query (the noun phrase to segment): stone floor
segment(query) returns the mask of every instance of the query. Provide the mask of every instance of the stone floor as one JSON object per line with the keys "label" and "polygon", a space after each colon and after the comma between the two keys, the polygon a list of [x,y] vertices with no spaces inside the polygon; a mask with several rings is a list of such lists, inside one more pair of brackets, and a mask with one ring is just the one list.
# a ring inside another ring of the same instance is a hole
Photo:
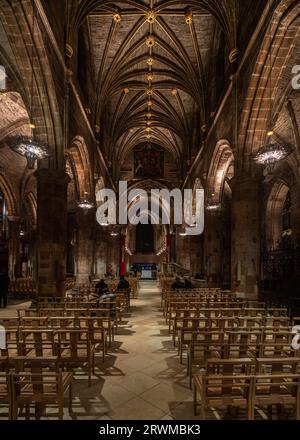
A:
{"label": "stone floor", "polygon": [[160,290],[156,282],[141,282],[138,299],[132,301],[130,315],[124,319],[125,323],[120,329],[116,337],[115,348],[104,365],[99,364],[99,377],[94,379],[92,388],[88,389],[83,382],[76,384],[74,394],[76,398],[74,409],[76,415],[78,406],[78,419],[91,418],[97,419],[101,418],[123,420],[192,419],[192,394],[188,386],[187,377],[177,357],[160,310]]}

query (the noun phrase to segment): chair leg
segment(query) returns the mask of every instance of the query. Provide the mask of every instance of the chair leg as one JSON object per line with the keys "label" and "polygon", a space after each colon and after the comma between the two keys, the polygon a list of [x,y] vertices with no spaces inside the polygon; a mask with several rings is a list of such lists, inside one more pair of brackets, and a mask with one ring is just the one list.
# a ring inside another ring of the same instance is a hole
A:
{"label": "chair leg", "polygon": [[30,420],[30,405],[26,405],[25,412],[25,416],[26,420]]}
{"label": "chair leg", "polygon": [[69,402],[68,409],[69,407],[69,412],[71,415],[73,411],[72,406],[72,384],[71,382],[69,389]]}
{"label": "chair leg", "polygon": [[89,361],[88,366],[88,387],[91,387],[91,365]]}
{"label": "chair leg", "polygon": [[195,384],[193,384],[193,402],[194,414],[196,417],[197,413],[197,390]]}
{"label": "chair leg", "polygon": [[16,402],[14,402],[14,403],[11,410],[11,416],[12,420],[17,420],[18,418],[18,406]]}
{"label": "chair leg", "polygon": [[63,399],[59,401],[59,420],[63,420]]}

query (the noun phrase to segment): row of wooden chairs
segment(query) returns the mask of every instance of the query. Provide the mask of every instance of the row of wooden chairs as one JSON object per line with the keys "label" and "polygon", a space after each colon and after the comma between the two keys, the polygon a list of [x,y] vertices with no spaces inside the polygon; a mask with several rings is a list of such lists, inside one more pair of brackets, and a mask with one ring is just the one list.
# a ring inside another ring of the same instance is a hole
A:
{"label": "row of wooden chairs", "polygon": [[9,294],[15,297],[29,298],[33,298],[37,296],[37,289],[36,282],[31,278],[18,278],[20,279],[11,280],[9,287]]}
{"label": "row of wooden chairs", "polygon": [[57,356],[59,364],[62,368],[66,368],[67,370],[73,366],[79,365],[86,366],[87,370],[89,387],[91,384],[91,377],[95,370],[95,357],[97,346],[102,345],[102,362],[104,358],[106,347],[104,340],[105,336],[101,328],[93,333],[87,329],[70,328],[56,329],[40,329],[20,328],[17,330],[9,330],[6,332],[7,338],[6,350],[0,350],[2,356],[7,356],[9,360],[13,359],[18,356],[40,358],[41,357],[46,358]]}
{"label": "row of wooden chairs", "polygon": [[220,359],[227,359],[232,360],[247,357],[255,362],[259,359],[282,359],[287,358],[291,360],[298,358],[300,354],[300,350],[294,350],[288,342],[283,341],[278,343],[270,342],[242,342],[234,343],[226,341],[227,342],[198,342],[198,341],[190,344],[188,348],[187,363],[187,374],[189,377],[189,384],[191,389],[193,372],[196,368],[198,370],[204,367],[208,359],[212,357]]}
{"label": "row of wooden chairs", "polygon": [[[300,377],[299,370],[300,358],[264,359],[258,359],[254,361],[251,359],[243,358],[241,359],[227,359],[223,360],[217,359],[208,359],[206,365],[205,371],[194,376],[193,386],[194,406],[194,412],[197,416],[198,406],[200,406],[200,418],[205,420],[208,407],[216,409],[216,408],[233,407],[246,409],[246,418],[249,420],[254,420],[256,407],[263,407],[290,405],[294,407],[294,418],[300,421]],[[200,395],[200,403],[198,400],[198,395]]]}
{"label": "row of wooden chairs", "polygon": [[58,417],[61,421],[63,417],[64,402],[67,398],[70,415],[72,412],[72,386],[73,374],[70,372],[61,371],[59,358],[54,356],[45,358],[19,356],[12,359],[1,357],[0,359],[2,370],[0,373],[0,404],[8,408],[8,419],[17,420],[25,408],[24,418],[30,419],[30,406],[34,404],[35,412],[35,417],[39,419],[43,411],[45,405],[57,405],[58,409]]}

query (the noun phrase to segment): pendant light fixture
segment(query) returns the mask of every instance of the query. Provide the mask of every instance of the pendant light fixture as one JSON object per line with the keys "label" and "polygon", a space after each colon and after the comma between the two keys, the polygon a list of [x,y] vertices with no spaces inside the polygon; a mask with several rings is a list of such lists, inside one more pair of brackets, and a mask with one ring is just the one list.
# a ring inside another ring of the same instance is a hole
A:
{"label": "pendant light fixture", "polygon": [[[273,125],[271,112],[273,107],[272,84],[272,46],[271,25],[269,29],[270,36],[269,53],[268,57],[270,62],[269,69],[270,72],[267,87],[269,87],[269,99],[270,107],[269,124],[266,135],[267,137],[267,141],[265,145],[259,149],[257,153],[254,157],[254,161],[258,164],[262,166],[271,168],[277,163],[285,159],[292,152],[290,147],[277,141],[274,137]],[[272,6],[272,2],[269,2],[270,11]]]}
{"label": "pendant light fixture", "polygon": [[46,145],[40,143],[35,140],[33,134],[33,130],[36,128],[32,121],[33,121],[33,107],[34,85],[34,42],[36,19],[35,12],[35,8],[34,1],[32,0],[32,45],[31,66],[32,70],[31,81],[30,100],[29,115],[30,121],[27,127],[31,129],[31,136],[13,136],[9,138],[8,143],[11,149],[20,155],[26,158],[28,167],[30,169],[34,169],[36,161],[44,159],[50,156]]}

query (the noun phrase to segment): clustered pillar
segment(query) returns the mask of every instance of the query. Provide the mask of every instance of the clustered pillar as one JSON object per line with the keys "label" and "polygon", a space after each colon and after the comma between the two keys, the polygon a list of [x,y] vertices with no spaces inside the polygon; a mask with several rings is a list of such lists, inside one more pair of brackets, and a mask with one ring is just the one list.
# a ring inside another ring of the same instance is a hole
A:
{"label": "clustered pillar", "polygon": [[82,209],[78,209],[77,216],[78,240],[77,244],[76,261],[76,281],[78,285],[87,284],[89,283],[93,274],[94,254],[95,227],[96,219],[96,214],[94,209],[86,210]]}
{"label": "clustered pillar", "polygon": [[13,279],[20,277],[20,240],[21,224],[20,217],[16,217],[10,216],[9,218],[8,216],[9,226],[9,267],[8,267],[10,278]]}
{"label": "clustered pillar", "polygon": [[38,201],[37,208],[37,216],[38,222],[37,226],[38,236],[38,291],[40,296],[63,296],[65,292],[66,264],[66,248],[67,226],[67,188],[69,179],[65,172],[61,170],[47,169],[40,169],[36,172],[37,182],[37,197]]}
{"label": "clustered pillar", "polygon": [[260,232],[261,206],[261,195],[259,178],[241,177],[234,180],[233,186],[232,203],[232,278],[232,290],[243,293],[249,298],[256,299],[259,291],[260,273],[260,262],[261,240]]}

